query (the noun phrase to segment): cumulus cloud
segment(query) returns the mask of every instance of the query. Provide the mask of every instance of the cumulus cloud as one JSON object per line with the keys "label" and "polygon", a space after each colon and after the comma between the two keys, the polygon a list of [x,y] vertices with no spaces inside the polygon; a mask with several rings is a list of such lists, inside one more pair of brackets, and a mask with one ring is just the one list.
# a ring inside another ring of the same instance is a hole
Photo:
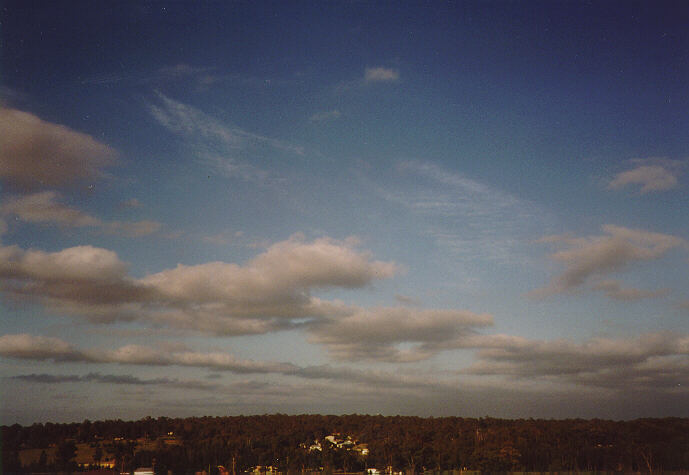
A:
{"label": "cumulus cloud", "polygon": [[388,68],[382,67],[374,67],[370,68],[366,68],[365,71],[364,78],[366,82],[388,82],[395,81],[399,80],[399,71],[395,69]]}
{"label": "cumulus cloud", "polygon": [[115,150],[86,134],[78,132],[64,126],[44,121],[32,114],[18,110],[0,107],[0,178],[13,187],[24,190],[51,187],[61,187],[79,180],[91,180],[102,176],[102,169],[114,163],[117,155]]}
{"label": "cumulus cloud", "polygon": [[608,188],[616,190],[623,188],[629,185],[641,185],[640,190],[641,194],[660,191],[666,191],[675,188],[678,184],[678,177],[684,162],[674,160],[652,159],[645,160],[632,160],[634,167],[619,173],[609,182]]}
{"label": "cumulus cloud", "polygon": [[670,235],[627,228],[607,224],[603,228],[604,235],[577,238],[564,235],[543,237],[540,242],[553,244],[564,248],[550,255],[551,259],[565,264],[565,272],[553,279],[548,286],[531,292],[530,296],[541,297],[571,291],[584,285],[589,279],[602,276],[622,270],[635,262],[647,261],[660,258],[670,250],[682,246],[686,247],[687,243],[684,239]]}
{"label": "cumulus cloud", "polygon": [[373,261],[369,255],[359,252],[345,242],[336,241],[328,238],[320,238],[310,243],[304,242],[302,237],[296,236],[286,241],[276,243],[244,266],[222,262],[214,262],[192,266],[179,265],[175,268],[145,277],[141,282],[156,289],[170,301],[182,301],[200,304],[218,304],[218,311],[238,316],[293,317],[312,316],[325,309],[322,304],[311,299],[309,293],[311,289],[334,287],[355,288],[364,286],[376,279],[391,277],[397,270],[397,265],[387,262]]}
{"label": "cumulus cloud", "polygon": [[161,223],[146,220],[136,222],[104,221],[80,210],[66,205],[60,202],[60,195],[54,191],[45,191],[8,199],[0,205],[0,213],[4,215],[12,215],[25,222],[41,224],[53,224],[66,227],[89,227],[97,229],[104,233],[111,234],[116,234],[134,237],[149,235],[158,231],[161,227]]}
{"label": "cumulus cloud", "polygon": [[390,277],[398,271],[397,264],[373,260],[368,253],[356,249],[354,242],[320,238],[308,243],[299,235],[277,243],[244,265],[222,262],[213,262],[190,266],[181,265],[137,279],[128,275],[126,266],[113,251],[89,246],[79,246],[52,253],[35,250],[24,250],[16,246],[0,247],[0,291],[17,298],[33,299],[61,312],[84,316],[92,321],[104,321],[142,319],[162,325],[221,334],[239,334],[262,333],[293,327],[292,319],[317,318],[342,314],[343,305],[318,299],[311,295],[312,290],[328,288],[361,288],[376,280]]}
{"label": "cumulus cloud", "polygon": [[[91,246],[78,246],[51,253],[38,250],[24,250],[16,246],[0,247],[0,291],[13,298],[38,302],[54,310],[84,315],[93,320],[111,320],[117,318],[125,318],[124,310],[134,303],[143,303],[152,298],[152,291],[138,284],[127,276],[127,266],[111,251]],[[132,314],[129,319],[135,318]]]}
{"label": "cumulus cloud", "polygon": [[603,280],[592,286],[592,289],[602,291],[610,298],[617,300],[628,301],[632,301],[644,299],[661,297],[669,294],[669,289],[647,290],[632,288],[624,288],[617,280]]}
{"label": "cumulus cloud", "polygon": [[[385,307],[371,309],[357,308],[348,316],[315,323],[311,329],[311,340],[324,345],[335,357],[345,359],[375,359],[400,362],[415,361],[428,358],[444,347],[446,343],[472,333],[478,328],[492,325],[493,317],[488,314],[479,314],[464,310],[433,310],[402,307]],[[412,348],[406,349],[400,348],[399,344],[412,344]]]}

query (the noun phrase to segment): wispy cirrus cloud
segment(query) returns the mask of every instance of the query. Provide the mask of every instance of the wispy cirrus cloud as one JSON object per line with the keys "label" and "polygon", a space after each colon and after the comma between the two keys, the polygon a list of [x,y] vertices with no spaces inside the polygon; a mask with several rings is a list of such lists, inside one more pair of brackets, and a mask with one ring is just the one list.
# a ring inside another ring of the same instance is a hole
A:
{"label": "wispy cirrus cloud", "polygon": [[262,135],[252,133],[238,127],[229,125],[209,115],[194,107],[174,100],[161,93],[157,93],[158,103],[149,105],[149,112],[160,124],[180,137],[195,155],[199,159],[212,164],[223,174],[249,181],[265,182],[271,179],[270,172],[255,164],[257,158],[266,156],[269,152],[276,151],[298,155],[304,155],[303,147]]}
{"label": "wispy cirrus cloud", "polygon": [[636,159],[630,161],[634,166],[627,170],[617,173],[608,184],[609,189],[617,190],[632,185],[640,185],[639,193],[643,194],[670,190],[675,188],[679,185],[678,178],[681,173],[682,169],[686,164],[678,160],[656,159]]}
{"label": "wispy cirrus cloud", "polygon": [[413,179],[408,186],[387,187],[379,184],[374,185],[375,191],[388,201],[402,206],[411,213],[423,218],[424,226],[421,231],[431,238],[446,252],[470,259],[486,258],[491,260],[508,261],[519,260],[519,247],[538,229],[546,228],[550,219],[548,212],[529,202],[497,188],[467,177],[460,173],[448,170],[431,162],[417,161],[399,162],[397,169],[401,176]]}
{"label": "wispy cirrus cloud", "polygon": [[[623,270],[635,263],[658,259],[674,248],[687,247],[688,243],[682,238],[665,234],[632,229],[607,224],[603,228],[604,235],[582,237],[578,238],[566,235],[546,236],[538,241],[551,244],[564,248],[551,254],[551,259],[563,263],[566,267],[562,274],[552,279],[548,286],[530,292],[531,297],[544,297],[555,294],[568,292],[583,286],[593,279]],[[621,296],[620,289],[613,288],[608,284],[603,284],[603,288],[596,289],[611,292],[611,296]]]}

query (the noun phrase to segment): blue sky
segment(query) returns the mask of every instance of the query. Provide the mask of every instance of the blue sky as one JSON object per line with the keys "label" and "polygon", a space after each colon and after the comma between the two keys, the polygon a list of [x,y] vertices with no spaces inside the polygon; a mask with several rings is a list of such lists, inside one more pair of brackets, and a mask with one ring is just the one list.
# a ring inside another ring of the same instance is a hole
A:
{"label": "blue sky", "polygon": [[689,416],[689,231],[687,181],[689,146],[689,8],[681,2],[536,2],[392,3],[310,2],[193,3],[73,2],[66,4],[8,2],[1,8],[0,93],[0,355],[3,365],[1,422],[263,413],[363,413],[519,417],[600,417]]}

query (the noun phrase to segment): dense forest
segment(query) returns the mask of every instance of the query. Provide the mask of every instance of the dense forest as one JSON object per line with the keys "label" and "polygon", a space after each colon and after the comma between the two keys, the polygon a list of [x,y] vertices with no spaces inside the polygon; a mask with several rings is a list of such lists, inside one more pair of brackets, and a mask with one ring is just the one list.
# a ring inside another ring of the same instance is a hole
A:
{"label": "dense forest", "polygon": [[[142,466],[153,466],[157,473],[188,473],[210,468],[215,474],[222,465],[231,473],[255,470],[257,466],[283,472],[293,472],[313,470],[354,472],[374,468],[381,471],[417,472],[443,470],[522,471],[656,471],[685,470],[689,468],[689,419],[672,418],[625,421],[591,420],[514,420],[448,417],[438,418],[355,415],[334,416],[308,415],[291,416],[275,415],[173,419],[164,417],[132,421],[112,420],[63,424],[49,423],[26,426],[2,426],[2,473],[16,473],[84,470],[98,466],[98,461],[113,458],[117,470],[129,471]],[[90,448],[89,463],[77,463],[79,447]],[[27,460],[28,453],[41,453],[35,460]]]}

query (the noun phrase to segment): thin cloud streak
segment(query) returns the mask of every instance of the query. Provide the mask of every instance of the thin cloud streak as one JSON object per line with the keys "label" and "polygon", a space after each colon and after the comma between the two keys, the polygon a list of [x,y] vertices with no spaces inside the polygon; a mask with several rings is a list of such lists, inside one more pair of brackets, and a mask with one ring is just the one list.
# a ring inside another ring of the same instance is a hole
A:
{"label": "thin cloud streak", "polygon": [[631,185],[640,185],[639,193],[643,195],[652,192],[668,191],[677,187],[679,183],[678,178],[685,163],[677,160],[657,159],[638,159],[631,162],[635,164],[635,167],[618,173],[608,184],[608,188],[614,190],[618,190]]}
{"label": "thin cloud streak", "polygon": [[493,187],[442,168],[430,162],[416,161],[399,162],[397,169],[402,175],[415,178],[412,185],[402,190],[375,185],[376,191],[388,201],[402,206],[411,213],[424,219],[425,226],[421,231],[431,238],[443,249],[455,255],[469,259],[489,259],[504,262],[511,262],[521,260],[519,248],[527,241],[537,227],[541,229],[548,223],[548,213],[527,201]]}
{"label": "thin cloud streak", "polygon": [[[79,349],[59,339],[22,334],[0,336],[0,356],[22,360],[53,361],[61,363],[117,364],[125,366],[171,366],[194,367],[243,375],[257,374],[286,376],[309,380],[323,380],[341,384],[359,384],[369,388],[374,387],[415,391],[446,391],[462,387],[487,390],[505,385],[505,378],[517,385],[536,386],[553,384],[568,385],[586,390],[624,391],[633,388],[660,394],[672,394],[689,389],[680,385],[689,375],[689,336],[666,333],[651,333],[628,339],[593,338],[580,344],[566,340],[543,341],[508,335],[466,335],[458,337],[452,345],[456,349],[475,350],[475,362],[464,368],[457,368],[455,375],[460,378],[444,378],[426,372],[411,374],[325,365],[300,367],[294,364],[265,361],[240,360],[227,353],[203,353],[186,350],[165,352],[147,347],[130,345],[114,350]],[[46,353],[45,344],[49,343],[56,348]]]}
{"label": "thin cloud streak", "polygon": [[229,126],[194,107],[174,100],[159,92],[157,92],[158,103],[149,105],[149,111],[159,124],[181,137],[198,159],[214,165],[219,171],[227,176],[259,183],[278,179],[265,169],[253,164],[257,155],[260,156],[265,154],[263,147],[300,156],[304,154],[304,148],[276,139],[246,131],[238,127]]}
{"label": "thin cloud streak", "polygon": [[93,373],[89,373],[85,375],[66,375],[40,374],[32,373],[5,377],[8,379],[17,380],[30,383],[49,384],[78,383],[95,383],[115,385],[150,386],[158,386],[172,388],[212,391],[220,389],[221,385],[195,380],[183,380],[167,378],[161,378],[145,379],[129,375],[120,375]]}
{"label": "thin cloud streak", "polygon": [[[564,247],[550,255],[552,260],[564,263],[566,269],[561,275],[554,277],[546,287],[532,291],[529,295],[536,298],[541,298],[556,294],[570,292],[583,286],[596,278],[624,270],[632,264],[659,259],[671,250],[677,248],[689,249],[689,243],[683,238],[665,234],[633,229],[612,225],[604,225],[602,229],[605,234],[578,238],[566,235],[556,235],[543,237],[537,242]],[[595,290],[608,290],[611,296],[622,295],[609,285],[610,284],[594,284]]]}
{"label": "thin cloud streak", "polygon": [[24,222],[46,225],[55,225],[63,227],[87,227],[96,229],[105,234],[117,234],[132,237],[146,236],[157,232],[162,227],[161,223],[147,220],[135,222],[105,221],[82,211],[59,202],[61,197],[59,193],[52,191],[46,191],[12,198],[0,204],[0,214],[7,216],[12,215]]}

